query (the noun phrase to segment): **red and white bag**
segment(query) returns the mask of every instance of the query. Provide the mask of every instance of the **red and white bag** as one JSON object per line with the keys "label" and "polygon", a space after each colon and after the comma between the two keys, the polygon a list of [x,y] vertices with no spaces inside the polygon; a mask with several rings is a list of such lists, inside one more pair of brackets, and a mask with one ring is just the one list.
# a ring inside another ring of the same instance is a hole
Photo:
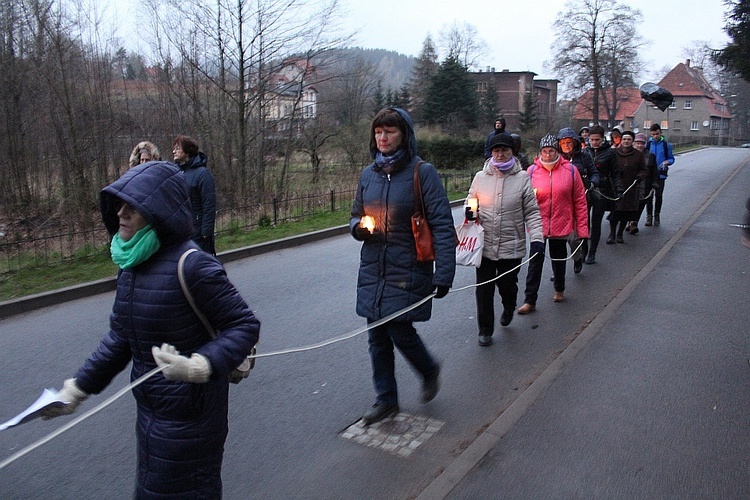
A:
{"label": "red and white bag", "polygon": [[458,265],[480,267],[482,257],[482,253],[484,238],[484,230],[478,219],[469,222],[466,218],[464,222],[456,227],[459,243],[456,248],[456,262]]}

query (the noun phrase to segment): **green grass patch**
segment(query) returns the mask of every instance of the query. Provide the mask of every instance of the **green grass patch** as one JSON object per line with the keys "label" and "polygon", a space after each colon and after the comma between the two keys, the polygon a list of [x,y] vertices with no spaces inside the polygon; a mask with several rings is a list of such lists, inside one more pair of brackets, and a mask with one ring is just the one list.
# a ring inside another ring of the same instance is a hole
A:
{"label": "green grass patch", "polygon": [[[0,301],[4,301],[115,276],[118,268],[111,260],[108,252],[98,255],[67,260],[43,266],[29,267],[14,271],[0,273]],[[247,231],[236,228],[219,236],[216,241],[217,252],[221,252],[319,230],[348,224],[350,216],[349,210],[339,210],[335,212],[321,212],[306,216],[298,221],[281,223],[275,226],[267,225]],[[451,191],[448,199],[455,200],[466,197],[466,191]]]}

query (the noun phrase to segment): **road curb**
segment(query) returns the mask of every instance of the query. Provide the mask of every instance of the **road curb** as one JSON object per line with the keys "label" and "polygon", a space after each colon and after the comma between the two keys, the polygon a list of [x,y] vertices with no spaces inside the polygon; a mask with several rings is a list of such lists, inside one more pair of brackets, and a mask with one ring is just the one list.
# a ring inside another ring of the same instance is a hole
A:
{"label": "road curb", "polygon": [[734,178],[749,162],[745,162],[738,166],[718,188],[708,196],[699,208],[611,301],[546,369],[487,428],[416,497],[417,500],[441,500],[447,497],[453,490],[512,429],[539,397],[543,396],[549,388],[564,370],[588,345],[602,330],[607,323],[617,312],[642,282],[684,235]]}
{"label": "road curb", "polygon": [[[0,320],[42,308],[116,290],[116,276],[91,282],[0,302]],[[294,247],[305,244],[319,241],[333,237],[348,234],[349,228],[348,224],[302,234],[222,252],[216,256],[223,264],[262,254]],[[463,204],[464,199],[450,202],[452,208]]]}

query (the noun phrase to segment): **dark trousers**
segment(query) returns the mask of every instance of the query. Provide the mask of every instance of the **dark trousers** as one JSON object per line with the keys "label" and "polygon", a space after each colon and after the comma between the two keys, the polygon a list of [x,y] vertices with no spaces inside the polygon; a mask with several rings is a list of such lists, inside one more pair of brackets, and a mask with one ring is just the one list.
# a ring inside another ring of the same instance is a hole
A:
{"label": "dark trousers", "polygon": [[[554,275],[554,290],[562,293],[565,289],[565,274],[567,261],[562,259],[567,258],[567,239],[549,239],[545,241],[549,244],[549,254],[552,259],[558,259],[552,261],[552,267]],[[535,306],[537,301],[538,295],[544,263],[544,259],[541,255],[530,260],[527,272],[525,295],[525,302]]]}
{"label": "dark trousers", "polygon": [[601,237],[601,228],[602,222],[605,212],[610,211],[612,203],[609,200],[599,197],[593,200],[591,207],[590,226],[590,232],[589,249],[588,253],[595,254],[597,250],[599,241]]}
{"label": "dark trousers", "polygon": [[518,276],[522,259],[507,259],[493,260],[483,257],[480,267],[476,269],[476,283],[482,283],[503,275],[493,282],[478,286],[475,291],[477,307],[477,316],[479,335],[492,335],[494,330],[494,303],[495,287],[498,291],[504,310],[512,311],[516,308],[518,289]]}
{"label": "dark trousers", "polygon": [[433,376],[438,369],[437,363],[429,353],[417,333],[411,322],[401,322],[391,321],[368,331],[368,340],[373,372],[373,383],[377,395],[376,400],[380,403],[388,405],[398,404],[397,384],[395,377],[395,367],[394,344],[411,365],[417,371],[425,378]]}
{"label": "dark trousers", "polygon": [[646,207],[647,215],[650,216],[654,215],[659,216],[661,211],[662,206],[663,194],[665,186],[665,179],[659,179],[658,184],[660,185],[654,189],[654,196],[648,199],[646,203]]}

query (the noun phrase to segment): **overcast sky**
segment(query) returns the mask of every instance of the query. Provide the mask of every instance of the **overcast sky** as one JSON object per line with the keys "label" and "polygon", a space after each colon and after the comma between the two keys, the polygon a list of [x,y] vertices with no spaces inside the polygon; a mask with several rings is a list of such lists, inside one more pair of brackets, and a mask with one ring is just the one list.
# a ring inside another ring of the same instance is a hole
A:
{"label": "overcast sky", "polygon": [[[428,33],[437,44],[440,32],[455,22],[473,25],[487,48],[480,58],[481,68],[487,66],[514,71],[533,71],[543,78],[555,77],[551,67],[551,45],[555,38],[555,31],[552,25],[558,12],[566,10],[564,2],[557,0],[358,0],[339,0],[344,12],[342,26],[349,31],[357,31],[356,45],[367,48],[383,48],[414,56],[418,55]],[[644,19],[638,30],[642,38],[650,42],[641,55],[647,66],[642,76],[643,81],[654,80],[656,74],[663,76],[663,67],[671,68],[684,60],[683,49],[694,41],[705,41],[716,47],[723,47],[728,39],[723,31],[725,10],[723,0],[632,0],[619,2],[641,11]],[[139,0],[115,0],[119,10],[125,5],[137,5]],[[133,19],[133,17],[119,15],[118,19]]]}
{"label": "overcast sky", "polygon": [[[468,23],[477,28],[479,36],[486,44],[486,50],[481,59],[482,65],[514,71],[532,70],[541,77],[554,77],[551,67],[544,62],[551,60],[551,46],[555,38],[553,23],[558,12],[566,10],[561,0],[465,0],[454,2],[435,0],[405,0],[392,2],[355,0],[342,0],[342,4],[349,13],[346,17],[348,25],[359,30],[358,41],[360,45],[369,48],[386,48],[410,55],[418,56],[428,32],[437,43],[439,32],[456,21],[461,24]],[[724,46],[728,39],[723,31],[725,10],[722,0],[631,0],[620,3],[641,11],[644,19],[638,30],[642,38],[650,40],[649,47],[641,55],[648,66],[658,71],[665,66],[673,67],[680,62],[684,62],[683,47],[697,40],[710,42],[714,46]]]}

